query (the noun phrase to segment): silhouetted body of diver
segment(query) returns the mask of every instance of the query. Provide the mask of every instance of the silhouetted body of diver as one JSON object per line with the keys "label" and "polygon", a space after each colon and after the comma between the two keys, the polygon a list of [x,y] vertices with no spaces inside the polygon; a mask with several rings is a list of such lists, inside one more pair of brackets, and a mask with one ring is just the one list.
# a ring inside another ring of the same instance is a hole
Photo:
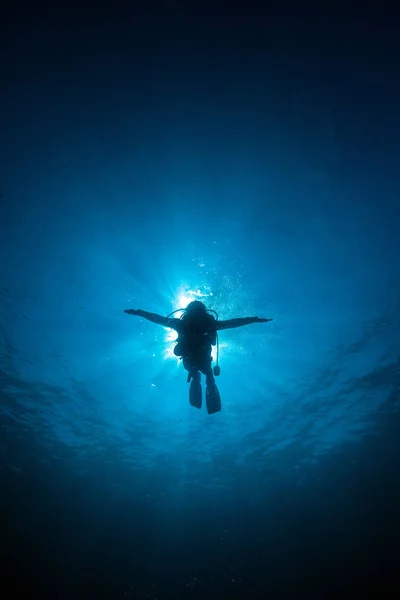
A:
{"label": "silhouetted body of diver", "polygon": [[[171,318],[171,314],[167,317],[141,310],[127,309],[125,313],[142,317],[152,322],[175,330],[178,334],[177,343],[174,350],[176,356],[181,357],[184,366],[188,373],[187,381],[191,382],[189,394],[190,405],[201,409],[202,403],[201,377],[200,372],[206,376],[206,401],[208,413],[212,414],[221,410],[221,401],[218,389],[216,385],[214,375],[219,375],[220,371],[218,363],[218,336],[217,332],[221,330],[239,327],[250,324],[267,322],[273,320],[255,317],[239,318],[221,321],[214,317],[202,302],[196,300],[189,304],[180,318]],[[214,345],[217,345],[217,364],[213,370],[211,366],[212,360],[211,352]]]}

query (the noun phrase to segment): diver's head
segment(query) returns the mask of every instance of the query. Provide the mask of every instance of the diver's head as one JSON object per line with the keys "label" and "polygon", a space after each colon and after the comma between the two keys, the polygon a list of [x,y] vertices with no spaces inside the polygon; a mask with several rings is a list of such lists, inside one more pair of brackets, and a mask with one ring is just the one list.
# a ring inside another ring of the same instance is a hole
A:
{"label": "diver's head", "polygon": [[206,307],[201,301],[195,300],[191,302],[190,302],[185,309],[186,312],[191,314],[196,313],[202,313],[206,312]]}

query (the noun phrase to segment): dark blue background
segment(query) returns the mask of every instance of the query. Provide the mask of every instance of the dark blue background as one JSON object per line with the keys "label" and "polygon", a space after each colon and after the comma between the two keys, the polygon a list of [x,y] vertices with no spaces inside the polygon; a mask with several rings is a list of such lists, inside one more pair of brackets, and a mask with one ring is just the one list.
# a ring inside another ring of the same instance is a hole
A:
{"label": "dark blue background", "polygon": [[[318,598],[357,597],[367,591],[385,599],[399,593],[399,526],[400,250],[399,159],[400,113],[399,30],[396,15],[347,5],[267,8],[179,3],[136,5],[13,6],[3,16],[1,28],[0,161],[0,425],[1,557],[3,586],[31,597],[68,598]],[[163,328],[123,313],[124,308],[140,308],[166,315],[198,295],[223,318],[256,315],[275,318],[272,323],[223,332],[220,339],[222,413],[210,416],[189,406],[183,367],[171,355],[172,342]]]}

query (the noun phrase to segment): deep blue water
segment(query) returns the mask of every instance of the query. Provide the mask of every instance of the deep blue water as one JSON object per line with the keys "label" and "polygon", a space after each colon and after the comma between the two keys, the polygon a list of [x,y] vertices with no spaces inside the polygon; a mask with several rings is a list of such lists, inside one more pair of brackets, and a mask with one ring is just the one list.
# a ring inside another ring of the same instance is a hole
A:
{"label": "deep blue water", "polygon": [[[309,598],[358,597],[367,590],[387,599],[399,591],[400,322],[399,37],[393,24],[371,19],[302,20],[228,17],[180,20],[99,15],[88,20],[13,11],[1,41],[6,60],[2,72],[0,170],[0,490],[3,533],[0,546],[3,584],[16,596],[64,599]],[[222,412],[211,416],[189,406],[187,378],[164,328],[123,313],[126,308],[140,308],[165,315],[198,296],[223,319],[258,315],[274,321],[220,333]]]}

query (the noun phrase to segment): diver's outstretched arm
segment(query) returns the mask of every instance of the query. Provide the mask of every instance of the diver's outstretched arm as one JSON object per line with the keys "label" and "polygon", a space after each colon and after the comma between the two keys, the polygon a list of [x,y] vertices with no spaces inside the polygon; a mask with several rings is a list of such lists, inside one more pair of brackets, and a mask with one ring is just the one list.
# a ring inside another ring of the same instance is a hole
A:
{"label": "diver's outstretched arm", "polygon": [[136,309],[128,309],[123,311],[128,314],[142,317],[156,324],[162,325],[162,326],[171,328],[176,329],[176,322],[179,322],[179,319],[165,317],[157,314],[148,312],[140,309],[134,310]]}
{"label": "diver's outstretched arm", "polygon": [[254,323],[262,323],[271,321],[274,319],[267,319],[256,317],[249,317],[245,318],[238,318],[222,321],[216,321],[217,330],[222,330],[239,327]]}

